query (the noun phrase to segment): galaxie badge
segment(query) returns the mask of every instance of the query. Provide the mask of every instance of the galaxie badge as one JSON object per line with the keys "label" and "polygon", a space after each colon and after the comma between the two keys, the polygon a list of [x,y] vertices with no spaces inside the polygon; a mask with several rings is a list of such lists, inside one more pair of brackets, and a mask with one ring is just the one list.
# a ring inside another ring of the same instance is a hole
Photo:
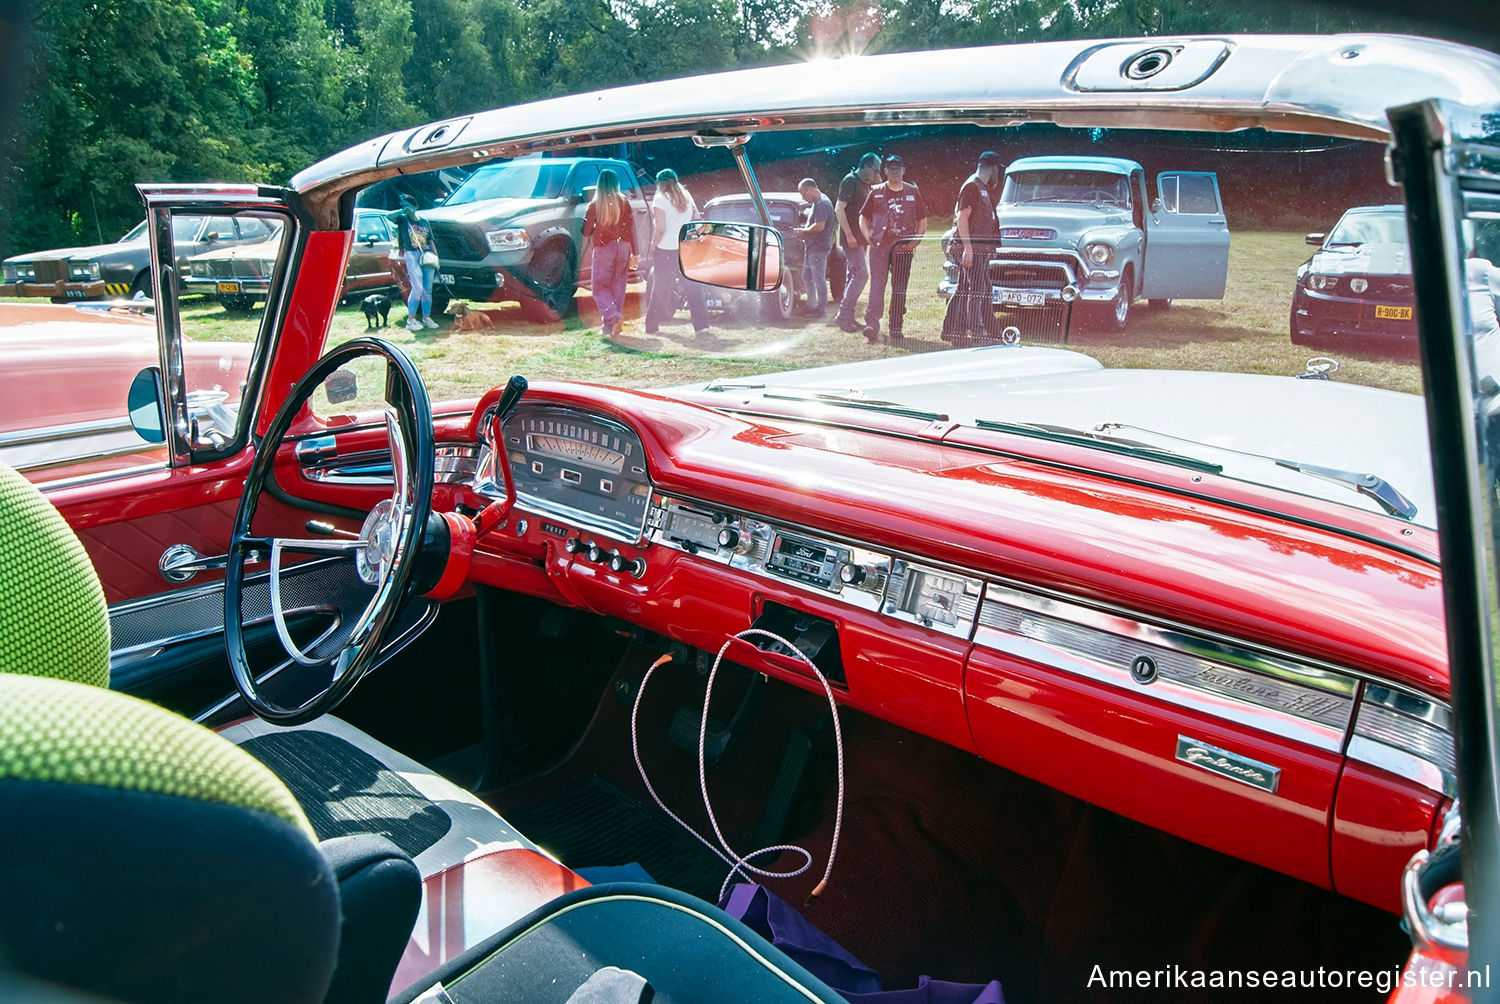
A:
{"label": "galaxie badge", "polygon": [[1230,752],[1189,737],[1178,735],[1176,759],[1180,761],[1273,793],[1277,791],[1281,769]]}

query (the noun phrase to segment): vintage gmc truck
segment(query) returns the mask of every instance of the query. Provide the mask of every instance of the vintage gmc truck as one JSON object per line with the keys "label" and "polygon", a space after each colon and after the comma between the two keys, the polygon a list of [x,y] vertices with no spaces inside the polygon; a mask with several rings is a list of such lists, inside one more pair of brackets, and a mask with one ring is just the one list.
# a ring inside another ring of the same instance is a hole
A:
{"label": "vintage gmc truck", "polygon": [[[1170,170],[1157,175],[1155,196],[1148,199],[1145,172],[1140,163],[1122,158],[1091,156],[1035,156],[1018,159],[1007,167],[997,209],[1001,240],[992,255],[990,271],[994,306],[1032,340],[1066,340],[1068,314],[1075,306],[1085,311],[1084,322],[1105,330],[1124,330],[1135,298],[1146,298],[1152,307],[1164,307],[1173,299],[1223,299],[1227,276],[1229,233],[1215,173]],[[949,297],[957,287],[958,269],[953,253],[948,254],[938,292]]]}

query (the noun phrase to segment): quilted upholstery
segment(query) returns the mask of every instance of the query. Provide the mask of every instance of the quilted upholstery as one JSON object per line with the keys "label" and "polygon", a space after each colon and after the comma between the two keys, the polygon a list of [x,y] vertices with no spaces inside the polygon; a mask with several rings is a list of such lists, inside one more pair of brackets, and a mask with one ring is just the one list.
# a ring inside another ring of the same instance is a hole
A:
{"label": "quilted upholstery", "polygon": [[99,580],[85,550],[63,518],[36,488],[11,468],[0,466],[0,673],[22,673],[56,678],[103,687],[108,685],[110,642],[107,609]]}
{"label": "quilted upholstery", "polygon": [[311,826],[289,790],[266,766],[213,732],[165,709],[129,696],[68,681],[18,675],[0,676],[0,779],[63,782],[169,795],[262,810],[284,819],[315,841]]}

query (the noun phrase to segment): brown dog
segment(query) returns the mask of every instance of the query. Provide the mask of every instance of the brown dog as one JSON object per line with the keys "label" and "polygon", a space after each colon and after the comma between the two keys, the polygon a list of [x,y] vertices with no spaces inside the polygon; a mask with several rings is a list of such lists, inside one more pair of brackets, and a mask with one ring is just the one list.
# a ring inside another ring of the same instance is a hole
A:
{"label": "brown dog", "polygon": [[472,331],[492,329],[499,327],[499,308],[487,309],[474,307],[463,301],[451,301],[444,311],[454,318],[451,331]]}

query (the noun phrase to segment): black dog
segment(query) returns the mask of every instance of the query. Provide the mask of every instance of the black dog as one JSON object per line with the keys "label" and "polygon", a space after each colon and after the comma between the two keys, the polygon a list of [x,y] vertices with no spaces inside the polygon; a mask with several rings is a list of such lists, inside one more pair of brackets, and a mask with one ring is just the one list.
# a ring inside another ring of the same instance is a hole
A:
{"label": "black dog", "polygon": [[367,330],[388,325],[387,317],[391,306],[390,298],[382,294],[372,294],[365,297],[361,302],[361,309],[367,319]]}

